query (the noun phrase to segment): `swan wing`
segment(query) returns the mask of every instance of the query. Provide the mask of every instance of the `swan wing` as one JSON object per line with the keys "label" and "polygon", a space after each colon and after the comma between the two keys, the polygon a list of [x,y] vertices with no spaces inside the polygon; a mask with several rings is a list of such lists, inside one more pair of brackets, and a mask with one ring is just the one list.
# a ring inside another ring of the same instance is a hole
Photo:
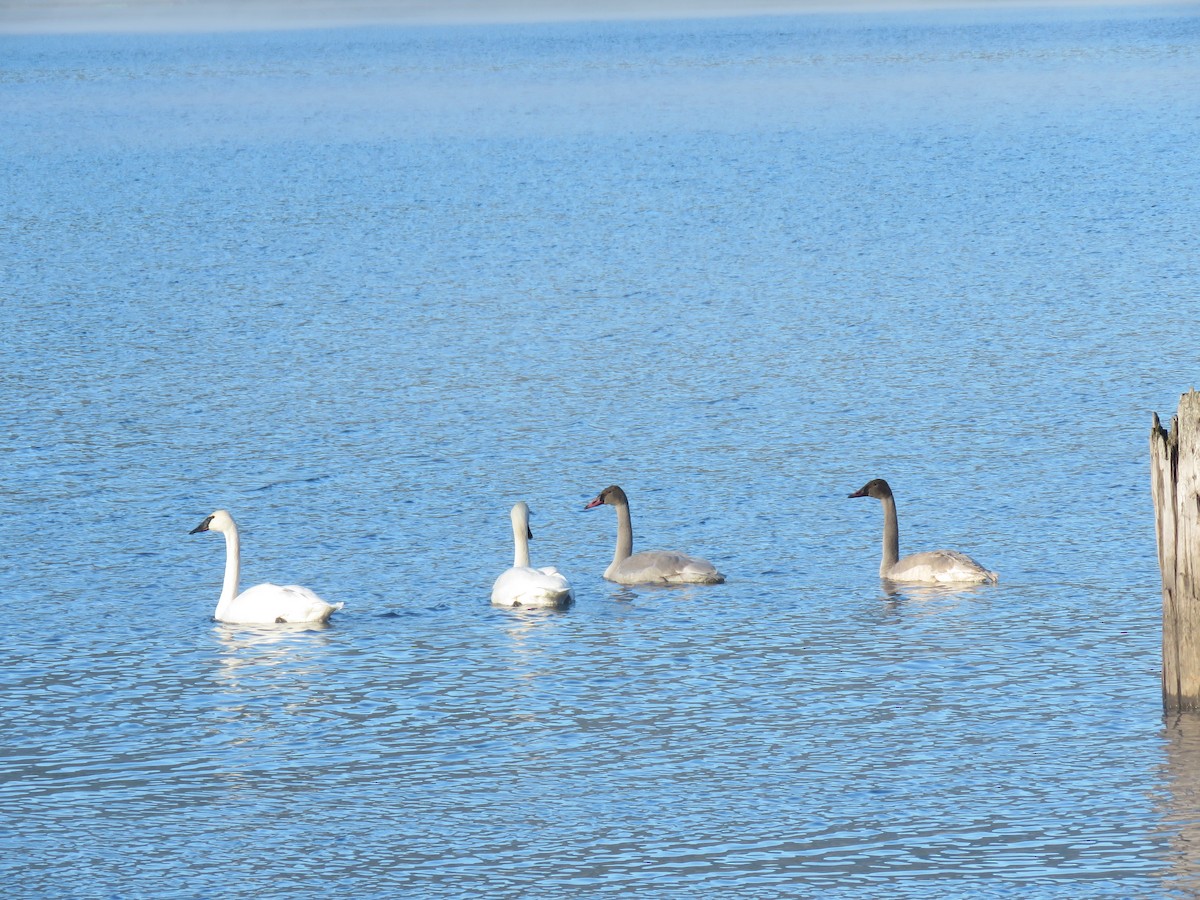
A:
{"label": "swan wing", "polygon": [[684,583],[715,584],[724,582],[724,576],[707,560],[672,551],[644,551],[628,557],[605,574],[608,579],[623,584]]}
{"label": "swan wing", "polygon": [[512,567],[501,574],[494,583],[490,600],[494,605],[511,606],[565,606],[573,600],[573,591],[567,579],[553,567],[538,569],[527,567]]}
{"label": "swan wing", "polygon": [[951,550],[938,550],[918,553],[902,558],[888,572],[886,576],[889,580],[916,583],[997,583],[998,574],[987,569],[965,554]]}
{"label": "swan wing", "polygon": [[297,585],[279,586],[268,582],[250,588],[238,595],[221,616],[221,621],[240,624],[312,623],[328,621],[332,613],[344,607],[343,603],[330,604],[323,600],[311,590]]}

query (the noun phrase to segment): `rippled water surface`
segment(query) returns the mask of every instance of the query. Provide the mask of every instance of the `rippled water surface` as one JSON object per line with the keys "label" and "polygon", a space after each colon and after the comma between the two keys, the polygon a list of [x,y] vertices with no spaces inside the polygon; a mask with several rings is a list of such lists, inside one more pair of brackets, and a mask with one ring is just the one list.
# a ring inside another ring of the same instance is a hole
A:
{"label": "rippled water surface", "polygon": [[[1158,580],[1146,449],[1151,410],[1168,414],[1197,377],[1200,29],[1193,8],[1113,12],[941,14],[206,35],[0,38],[0,328],[0,594],[6,610],[0,678],[0,880],[18,897],[578,896],[1187,897],[1200,889],[1200,722],[1161,718]],[[224,557],[220,539],[187,532],[218,506],[242,524],[243,582],[299,582],[347,605],[328,629],[242,628],[212,622]],[[880,504],[846,495],[878,475],[897,491],[903,550],[959,547],[1002,574],[995,588],[885,591],[878,580]],[[581,507],[610,482],[630,494],[637,543],[706,555],[729,577],[720,587],[621,589],[602,580],[616,534],[612,510]],[[522,498],[534,508],[534,564],[556,564],[574,581],[577,603],[561,614],[492,609],[490,583],[512,561],[508,508]]]}

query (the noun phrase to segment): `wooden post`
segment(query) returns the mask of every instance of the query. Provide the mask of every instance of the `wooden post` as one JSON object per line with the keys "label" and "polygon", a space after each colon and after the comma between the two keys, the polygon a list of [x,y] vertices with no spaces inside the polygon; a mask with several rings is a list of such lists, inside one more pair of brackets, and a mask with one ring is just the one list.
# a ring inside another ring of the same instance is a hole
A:
{"label": "wooden post", "polygon": [[1193,390],[1181,396],[1178,410],[1171,422],[1170,432],[1164,430],[1155,413],[1150,436],[1151,466],[1151,486],[1155,510],[1157,542],[1162,582],[1163,614],[1163,703],[1168,712],[1200,710],[1200,395]]}

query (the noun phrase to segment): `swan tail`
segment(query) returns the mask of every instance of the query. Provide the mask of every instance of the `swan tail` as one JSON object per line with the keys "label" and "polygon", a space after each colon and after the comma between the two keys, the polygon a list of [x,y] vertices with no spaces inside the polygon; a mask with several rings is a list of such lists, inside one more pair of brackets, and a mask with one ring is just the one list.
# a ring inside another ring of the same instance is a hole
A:
{"label": "swan tail", "polygon": [[684,567],[681,579],[687,583],[704,584],[720,584],[725,582],[725,576],[721,573],[710,563],[705,560],[695,560]]}
{"label": "swan tail", "polygon": [[343,608],[345,604],[340,601],[336,603],[326,603],[324,608],[319,611],[318,621],[323,622],[328,622],[332,615]]}

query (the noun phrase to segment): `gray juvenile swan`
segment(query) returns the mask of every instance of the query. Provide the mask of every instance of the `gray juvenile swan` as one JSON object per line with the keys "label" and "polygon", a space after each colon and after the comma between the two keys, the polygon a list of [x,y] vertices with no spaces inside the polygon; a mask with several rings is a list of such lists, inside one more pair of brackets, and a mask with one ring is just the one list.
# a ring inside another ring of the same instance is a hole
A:
{"label": "gray juvenile swan", "polygon": [[901,559],[899,555],[898,520],[893,492],[885,479],[873,479],[856,492],[850,494],[849,498],[872,497],[881,500],[884,513],[883,550],[880,573],[881,578],[897,582],[920,583],[997,583],[998,574],[985,568],[964,553],[951,550],[939,550],[916,553]]}
{"label": "gray juvenile swan", "polygon": [[514,564],[497,578],[492,589],[491,603],[499,606],[516,607],[547,607],[558,608],[568,606],[573,600],[572,589],[566,578],[554,567],[532,568],[530,562],[528,542],[533,537],[529,524],[530,511],[526,503],[522,501],[514,505],[510,514],[512,522],[514,542]]}
{"label": "gray juvenile swan", "polygon": [[214,615],[216,621],[240,624],[325,623],[334,612],[343,607],[343,603],[330,604],[320,598],[309,589],[295,585],[281,586],[269,583],[260,584],[238,593],[240,573],[240,548],[236,524],[228,511],[218,509],[189,533],[212,531],[223,533],[226,543],[226,563],[223,587]]}
{"label": "gray juvenile swan", "polygon": [[625,493],[619,486],[613,485],[604,490],[584,507],[590,509],[603,505],[615,506],[618,528],[616,548],[612,562],[602,575],[605,579],[624,585],[664,583],[675,584],[717,584],[725,581],[725,577],[707,560],[672,551],[646,551],[632,554],[633,540],[629,503]]}

